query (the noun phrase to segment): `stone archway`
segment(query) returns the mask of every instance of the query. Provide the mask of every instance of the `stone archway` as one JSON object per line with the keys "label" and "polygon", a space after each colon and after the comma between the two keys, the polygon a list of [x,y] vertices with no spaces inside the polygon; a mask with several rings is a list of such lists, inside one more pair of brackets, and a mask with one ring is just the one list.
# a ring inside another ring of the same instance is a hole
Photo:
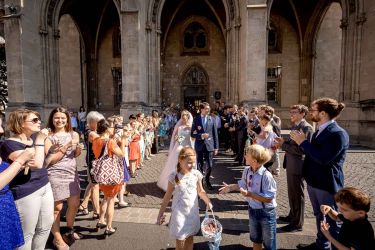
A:
{"label": "stone archway", "polygon": [[[121,72],[121,55],[119,58],[113,51],[113,42],[112,35],[118,28],[121,24],[119,16],[120,14],[120,5],[119,0],[110,0],[106,1],[94,0],[75,1],[71,0],[45,0],[42,4],[42,8],[40,22],[41,23],[39,32],[42,38],[42,66],[44,74],[44,79],[45,91],[44,95],[45,99],[44,103],[49,104],[60,105],[66,103],[63,96],[65,92],[60,89],[67,87],[60,81],[61,76],[60,72],[61,66],[59,62],[60,55],[59,46],[61,37],[63,33],[60,34],[60,19],[65,15],[71,16],[72,20],[76,25],[79,36],[79,45],[82,77],[79,82],[74,81],[73,85],[81,82],[84,92],[81,96],[83,104],[87,104],[88,109],[96,109],[113,113],[119,113],[119,104],[116,104],[117,97],[113,97],[115,94],[115,83],[118,77],[114,73],[114,69]],[[109,86],[103,87],[103,83]],[[103,104],[110,104],[108,107]],[[65,79],[65,83],[70,81]]]}
{"label": "stone archway", "polygon": [[[216,19],[220,18],[219,25],[224,41],[224,52],[226,56],[224,60],[225,68],[221,71],[225,72],[225,82],[223,87],[219,89],[213,89],[225,93],[222,100],[231,101],[235,101],[238,96],[238,87],[240,80],[240,43],[240,31],[241,23],[239,1],[233,0],[210,1],[206,0],[201,0],[201,2],[207,4],[209,9],[213,12]],[[147,71],[150,76],[148,87],[151,93],[149,97],[150,103],[153,105],[161,103],[165,87],[165,83],[162,72],[166,69],[163,59],[165,58],[164,48],[166,41],[166,34],[168,34],[174,21],[172,20],[163,25],[163,16],[175,17],[178,15],[176,9],[178,9],[186,2],[193,2],[191,1],[175,1],[176,6],[172,6],[172,12],[167,15],[162,14],[165,9],[168,8],[168,4],[172,1],[164,0],[152,0],[148,10],[146,27],[147,33],[147,40],[149,41],[148,52],[149,63]],[[195,60],[187,59],[189,64]],[[208,96],[213,100],[211,95]],[[221,10],[217,8],[220,6]]]}

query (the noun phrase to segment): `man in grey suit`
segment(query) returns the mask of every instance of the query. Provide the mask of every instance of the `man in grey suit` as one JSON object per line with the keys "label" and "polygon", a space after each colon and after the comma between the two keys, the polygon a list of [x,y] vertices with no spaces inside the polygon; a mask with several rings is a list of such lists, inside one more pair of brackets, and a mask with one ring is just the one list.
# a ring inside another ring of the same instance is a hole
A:
{"label": "man in grey suit", "polygon": [[[290,210],[288,216],[280,216],[278,219],[290,223],[280,229],[281,231],[288,232],[302,231],[304,220],[304,209],[305,205],[304,190],[304,186],[302,174],[302,170],[304,159],[304,153],[297,143],[290,139],[284,140],[282,138],[278,139],[278,147],[282,148],[285,152],[283,167],[286,168],[287,178],[287,184]],[[290,109],[290,117],[292,124],[291,130],[297,130],[303,132],[308,140],[310,141],[313,133],[313,127],[304,119],[308,112],[308,108],[303,105],[293,105]]]}

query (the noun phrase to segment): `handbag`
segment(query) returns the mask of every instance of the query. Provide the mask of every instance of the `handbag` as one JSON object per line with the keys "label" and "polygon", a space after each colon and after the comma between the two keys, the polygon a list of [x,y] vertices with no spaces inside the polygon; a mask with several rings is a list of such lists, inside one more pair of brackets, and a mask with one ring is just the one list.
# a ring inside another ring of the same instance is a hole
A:
{"label": "handbag", "polygon": [[91,173],[97,183],[105,185],[115,185],[120,184],[124,182],[124,169],[123,161],[118,156],[114,155],[110,158],[108,151],[108,140],[105,145],[104,152],[99,158],[92,161],[92,168]]}

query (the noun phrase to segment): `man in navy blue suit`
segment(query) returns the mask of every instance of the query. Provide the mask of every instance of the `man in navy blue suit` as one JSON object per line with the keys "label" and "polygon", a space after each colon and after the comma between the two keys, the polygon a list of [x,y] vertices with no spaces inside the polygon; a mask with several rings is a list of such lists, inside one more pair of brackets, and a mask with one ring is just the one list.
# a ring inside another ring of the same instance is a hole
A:
{"label": "man in navy blue suit", "polygon": [[210,177],[213,164],[213,155],[217,155],[219,146],[218,135],[215,119],[209,115],[210,107],[207,102],[202,102],[199,107],[201,112],[193,119],[193,122],[191,131],[191,135],[195,140],[195,148],[197,155],[197,161],[198,169],[203,173],[204,160],[207,162],[207,167],[205,173],[205,177],[206,187],[210,190],[214,189],[213,188],[210,182]]}
{"label": "man in navy blue suit", "polygon": [[[307,189],[316,219],[317,232],[317,238],[315,243],[308,245],[298,245],[297,248],[307,250],[326,249],[330,249],[329,242],[322,233],[320,229],[324,216],[320,209],[321,205],[333,206],[331,208],[338,209],[334,199],[334,194],[339,190],[344,187],[344,180],[343,165],[345,160],[346,152],[349,146],[349,137],[346,131],[339,126],[335,120],[339,115],[346,105],[339,103],[335,100],[330,98],[321,98],[313,101],[310,110],[311,120],[317,123],[317,129],[312,138],[310,143],[301,131],[292,131],[290,135],[292,139],[299,145],[305,154],[305,158],[302,170],[302,174],[307,183]],[[340,227],[338,223],[327,216],[326,220],[330,226],[329,230],[332,236],[337,238]]]}

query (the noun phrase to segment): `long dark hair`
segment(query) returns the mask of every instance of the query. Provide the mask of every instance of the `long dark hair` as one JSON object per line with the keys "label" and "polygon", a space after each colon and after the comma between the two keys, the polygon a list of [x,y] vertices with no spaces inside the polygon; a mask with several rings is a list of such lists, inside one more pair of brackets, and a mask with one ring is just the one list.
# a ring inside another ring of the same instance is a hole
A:
{"label": "long dark hair", "polygon": [[58,107],[54,109],[53,109],[50,114],[48,120],[48,122],[47,127],[51,129],[53,133],[54,133],[56,129],[53,123],[53,120],[54,114],[58,112],[63,113],[66,115],[67,119],[67,123],[65,127],[65,132],[70,132],[72,131],[71,120],[69,113],[67,109],[63,107]]}

